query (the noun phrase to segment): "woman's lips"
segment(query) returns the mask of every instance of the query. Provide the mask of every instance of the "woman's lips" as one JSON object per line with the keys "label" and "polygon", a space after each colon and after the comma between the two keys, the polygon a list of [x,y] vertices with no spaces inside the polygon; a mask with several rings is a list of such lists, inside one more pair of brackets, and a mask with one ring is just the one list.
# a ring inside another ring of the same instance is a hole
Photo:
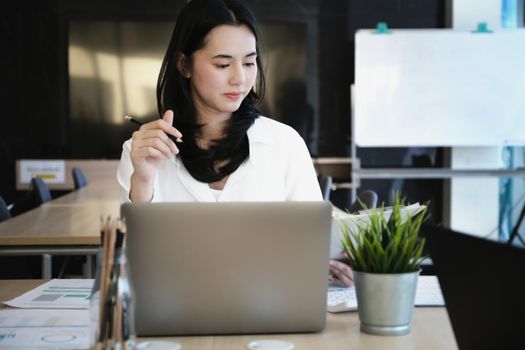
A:
{"label": "woman's lips", "polygon": [[234,100],[234,101],[239,99],[242,95],[243,94],[239,92],[237,93],[228,93],[224,94],[228,99],[233,100]]}

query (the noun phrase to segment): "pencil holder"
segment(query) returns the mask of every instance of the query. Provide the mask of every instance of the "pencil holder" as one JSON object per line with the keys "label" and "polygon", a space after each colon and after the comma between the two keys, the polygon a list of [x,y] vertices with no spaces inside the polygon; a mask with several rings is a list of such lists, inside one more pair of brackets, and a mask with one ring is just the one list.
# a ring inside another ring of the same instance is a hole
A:
{"label": "pencil holder", "polygon": [[107,350],[112,349],[118,350],[133,349],[135,345],[134,310],[134,294],[132,288],[126,256],[125,248],[115,249],[113,258],[99,259],[96,278],[92,295],[90,308],[92,324],[91,337],[92,335],[91,348]]}
{"label": "pencil holder", "polygon": [[96,344],[99,331],[99,324],[100,302],[100,282],[101,266],[103,255],[104,250],[102,248],[98,248],[96,256],[96,270],[94,282],[90,297],[89,311],[90,317],[90,326],[89,345],[90,349],[94,349]]}

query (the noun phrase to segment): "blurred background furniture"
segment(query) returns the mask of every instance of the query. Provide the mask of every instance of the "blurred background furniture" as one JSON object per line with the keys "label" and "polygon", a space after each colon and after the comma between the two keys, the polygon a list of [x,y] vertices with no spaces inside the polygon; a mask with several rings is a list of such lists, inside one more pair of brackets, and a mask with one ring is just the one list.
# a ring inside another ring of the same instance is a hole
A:
{"label": "blurred background furniture", "polygon": [[333,181],[332,176],[323,176],[319,175],[318,178],[319,183],[321,191],[323,198],[324,201],[330,201],[330,196],[332,189]]}
{"label": "blurred background furniture", "polygon": [[74,186],[75,190],[86,186],[87,185],[87,181],[85,176],[82,170],[78,167],[73,167],[72,172],[74,182]]}
{"label": "blurred background furniture", "polygon": [[349,209],[349,213],[354,213],[362,210],[377,208],[378,196],[373,190],[367,190],[360,193]]}
{"label": "blurred background furniture", "polygon": [[0,222],[1,222],[10,218],[11,216],[9,209],[3,198],[0,195]]}
{"label": "blurred background furniture", "polygon": [[43,204],[52,200],[51,194],[46,184],[41,178],[37,177],[33,177],[31,181],[32,186],[33,198],[33,202],[35,208]]}

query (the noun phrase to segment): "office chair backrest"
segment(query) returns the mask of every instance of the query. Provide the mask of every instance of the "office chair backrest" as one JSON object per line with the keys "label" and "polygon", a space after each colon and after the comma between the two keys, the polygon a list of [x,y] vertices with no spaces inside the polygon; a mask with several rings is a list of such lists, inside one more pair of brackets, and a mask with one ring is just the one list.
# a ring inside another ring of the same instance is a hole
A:
{"label": "office chair backrest", "polygon": [[84,187],[87,185],[87,181],[84,174],[80,168],[76,167],[75,166],[72,170],[73,179],[74,181],[74,188],[77,189]]}
{"label": "office chair backrest", "polygon": [[37,177],[33,177],[31,181],[32,187],[33,188],[34,206],[38,206],[51,200],[52,199],[51,194],[47,186],[43,180],[41,178]]}
{"label": "office chair backrest", "polygon": [[358,196],[354,202],[349,209],[350,213],[354,213],[360,211],[358,210],[372,209],[377,207],[378,197],[378,196],[374,191],[370,190],[367,190],[358,195]]}
{"label": "office chair backrest", "polygon": [[323,198],[323,200],[328,201],[330,200],[330,196],[332,188],[333,180],[331,176],[318,176],[318,179],[321,191]]}
{"label": "office chair backrest", "polygon": [[10,218],[11,216],[11,214],[9,210],[7,205],[1,196],[0,197],[0,222],[4,221]]}

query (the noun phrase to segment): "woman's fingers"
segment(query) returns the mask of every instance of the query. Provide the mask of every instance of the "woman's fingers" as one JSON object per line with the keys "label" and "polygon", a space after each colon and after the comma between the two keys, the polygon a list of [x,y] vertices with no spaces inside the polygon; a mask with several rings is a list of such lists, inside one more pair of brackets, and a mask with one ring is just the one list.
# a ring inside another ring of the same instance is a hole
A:
{"label": "woman's fingers", "polygon": [[135,149],[138,150],[146,148],[152,148],[158,151],[163,154],[164,158],[171,159],[178,150],[173,148],[169,146],[159,138],[147,138],[145,139],[140,139],[134,146]]}
{"label": "woman's fingers", "polygon": [[140,143],[143,139],[144,140],[156,139],[161,141],[170,149],[173,154],[178,154],[179,150],[175,143],[169,138],[165,132],[159,129],[153,129],[151,130],[147,130],[141,131],[139,136],[140,140],[136,142]]}
{"label": "woman's fingers", "polygon": [[162,120],[166,121],[169,125],[173,125],[173,122],[174,114],[172,110],[167,110],[162,117]]}
{"label": "woman's fingers", "polygon": [[353,286],[353,274],[351,268],[346,264],[336,260],[330,260],[330,270],[345,286],[349,287]]}
{"label": "woman's fingers", "polygon": [[167,111],[162,118],[149,123],[144,124],[136,131],[132,134],[131,153],[130,154],[134,168],[134,174],[142,179],[150,182],[153,178],[158,165],[161,160],[172,160],[174,156],[178,154],[179,150],[174,141],[177,137],[179,140],[182,134],[172,126],[173,118],[173,111]]}
{"label": "woman's fingers", "polygon": [[[166,126],[166,130],[162,129],[177,138],[177,142],[181,142],[180,139],[182,135],[177,129],[173,127],[173,122],[174,114],[172,110],[167,110],[159,121],[164,126]],[[161,122],[164,121],[165,125]]]}
{"label": "woman's fingers", "polygon": [[137,149],[135,152],[135,156],[138,158],[149,158],[164,159],[168,160],[171,159],[164,154],[164,153],[153,147],[148,146]]}
{"label": "woman's fingers", "polygon": [[160,129],[166,133],[175,137],[177,142],[182,142],[182,133],[175,128],[174,128],[172,124],[173,120],[173,113],[170,109],[164,113],[164,114],[162,119],[158,119],[154,121],[145,124],[140,127],[141,131],[145,130]]}

